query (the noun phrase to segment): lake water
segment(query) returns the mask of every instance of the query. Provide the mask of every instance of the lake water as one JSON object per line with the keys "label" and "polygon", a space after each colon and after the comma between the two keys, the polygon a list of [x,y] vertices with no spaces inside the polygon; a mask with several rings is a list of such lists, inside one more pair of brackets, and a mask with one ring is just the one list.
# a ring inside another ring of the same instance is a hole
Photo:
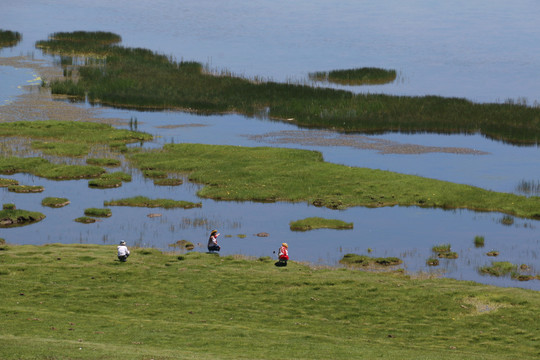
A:
{"label": "lake water", "polygon": [[[368,66],[397,69],[398,81],[385,85],[344,88],[357,92],[464,97],[476,102],[500,102],[510,99],[525,99],[529,105],[540,102],[540,54],[537,50],[540,29],[537,25],[540,3],[533,1],[458,1],[446,4],[426,1],[343,1],[338,4],[330,1],[237,1],[233,2],[195,1],[95,1],[88,3],[59,0],[53,2],[0,0],[0,22],[2,28],[20,32],[24,39],[17,47],[0,50],[0,57],[27,55],[46,60],[33,44],[56,31],[95,30],[112,31],[122,36],[124,46],[146,48],[181,59],[198,61],[218,70],[225,69],[242,76],[267,78],[279,81],[306,81],[309,72]],[[355,208],[339,212],[302,204],[269,204],[221,202],[196,198],[197,185],[186,183],[178,187],[156,187],[133,169],[123,169],[133,173],[133,181],[113,190],[88,189],[87,180],[55,182],[23,174],[9,176],[29,185],[38,184],[47,188],[43,194],[14,194],[0,188],[1,203],[15,203],[19,208],[40,211],[48,215],[44,221],[27,227],[0,230],[0,236],[13,243],[86,243],[115,244],[122,238],[129,244],[170,250],[168,245],[180,239],[205,244],[210,228],[220,229],[223,253],[270,257],[282,241],[289,242],[292,259],[333,266],[346,252],[365,253],[370,247],[372,256],[397,256],[405,260],[404,268],[412,272],[438,272],[444,276],[504,286],[517,286],[540,290],[540,281],[521,282],[478,275],[477,267],[493,261],[484,254],[493,248],[501,253],[497,260],[530,265],[535,273],[540,273],[538,221],[518,219],[510,227],[500,224],[501,214],[397,207],[377,209]],[[418,175],[472,185],[498,191],[515,192],[519,181],[540,181],[540,155],[537,146],[516,147],[487,139],[479,135],[389,134],[366,137],[372,141],[390,141],[400,144],[474,149],[486,154],[425,153],[419,154],[391,154],[349,146],[330,146],[279,139],[280,134],[318,138],[338,135],[299,129],[289,124],[234,115],[200,116],[175,112],[144,112],[99,108],[102,117],[138,118],[138,129],[158,136],[149,146],[158,147],[168,142],[189,142],[254,146],[284,146],[322,151],[326,161]],[[186,210],[139,209],[112,207],[113,217],[88,226],[73,222],[87,207],[102,207],[104,200],[142,194],[154,198],[162,197],[201,202],[203,208]],[[0,105],[9,104],[35,76],[30,70],[0,66]],[[335,218],[354,223],[354,230],[323,230],[291,233],[288,222],[312,216]],[[424,265],[434,245],[447,243],[461,256],[456,260],[444,260],[434,269]],[[62,209],[46,209],[39,204],[44,196],[66,196],[73,203]],[[475,249],[473,241],[475,235],[485,235],[486,247]],[[158,211],[162,217],[147,218],[147,214]],[[269,232],[269,237],[256,237],[259,232]],[[366,136],[358,135],[357,141],[365,141]],[[172,129],[164,125],[185,125]]]}

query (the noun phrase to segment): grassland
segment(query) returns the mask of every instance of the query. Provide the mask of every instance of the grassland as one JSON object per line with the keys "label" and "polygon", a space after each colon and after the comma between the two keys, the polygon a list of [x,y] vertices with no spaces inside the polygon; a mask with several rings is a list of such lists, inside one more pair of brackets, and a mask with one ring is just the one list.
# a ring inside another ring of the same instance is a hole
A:
{"label": "grassland", "polygon": [[69,33],[51,35],[51,39],[38,42],[37,47],[53,53],[89,55],[107,60],[99,62],[90,62],[78,68],[78,78],[69,77],[47,84],[55,94],[64,94],[81,100],[121,107],[164,109],[180,109],[203,113],[222,113],[233,112],[247,115],[268,116],[275,119],[288,119],[301,126],[332,129],[349,132],[375,133],[391,131],[408,132],[467,133],[481,133],[490,138],[518,144],[536,144],[540,135],[540,108],[511,103],[497,104],[476,104],[464,99],[433,96],[416,97],[369,94],[356,94],[342,90],[287,83],[265,82],[222,74],[208,73],[201,64],[192,62],[178,62],[169,57],[144,49],[105,44],[101,41],[94,41],[94,32],[71,41]]}
{"label": "grassland", "polygon": [[533,359],[540,355],[537,313],[540,303],[539,292],[487,286],[447,279],[411,279],[401,274],[382,274],[342,269],[316,269],[290,261],[286,268],[276,268],[271,259],[250,260],[232,256],[223,257],[197,252],[184,255],[161,253],[157,250],[133,248],[127,263],[117,262],[115,246],[53,244],[44,246],[8,246],[0,255],[0,309],[2,316],[0,331],[0,358],[5,360],[26,359],[339,359]]}
{"label": "grassland", "polygon": [[342,209],[353,206],[381,207],[398,205],[403,206],[437,207],[446,209],[465,208],[480,211],[496,211],[526,218],[540,218],[540,198],[488,191],[475,187],[385,171],[351,167],[324,162],[320,153],[312,151],[259,147],[254,148],[231,146],[192,144],[166,144],[163,149],[132,154],[129,159],[142,170],[151,169],[190,175],[188,180],[206,185],[197,192],[200,197],[226,200],[243,201],[280,201],[307,202],[317,206],[323,206],[335,209]]}

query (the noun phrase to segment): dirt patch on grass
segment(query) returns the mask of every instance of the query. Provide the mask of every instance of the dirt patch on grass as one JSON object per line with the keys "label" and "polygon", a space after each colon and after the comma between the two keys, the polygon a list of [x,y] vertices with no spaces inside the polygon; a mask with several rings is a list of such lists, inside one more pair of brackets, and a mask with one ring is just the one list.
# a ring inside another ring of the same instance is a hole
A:
{"label": "dirt patch on grass", "polygon": [[280,144],[298,144],[308,146],[343,146],[360,149],[373,150],[383,154],[408,154],[439,153],[446,153],[470,155],[484,155],[489,153],[474,149],[459,147],[446,147],[428,146],[413,144],[405,144],[389,140],[381,139],[355,134],[345,134],[322,130],[312,130],[308,131],[296,130],[286,130],[288,131],[271,132],[260,135],[245,135],[249,139],[263,143]]}
{"label": "dirt patch on grass", "polygon": [[461,303],[461,307],[466,308],[471,310],[471,313],[469,314],[474,316],[483,314],[491,312],[496,310],[500,308],[508,307],[508,304],[501,303],[491,302],[487,300],[474,297],[470,297],[462,300]]}

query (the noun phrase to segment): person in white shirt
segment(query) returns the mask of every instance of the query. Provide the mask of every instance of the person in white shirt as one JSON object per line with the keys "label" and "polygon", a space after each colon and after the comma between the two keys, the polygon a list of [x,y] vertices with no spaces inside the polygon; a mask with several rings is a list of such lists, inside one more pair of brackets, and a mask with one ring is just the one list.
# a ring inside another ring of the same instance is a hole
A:
{"label": "person in white shirt", "polygon": [[117,246],[117,254],[118,258],[121,262],[125,262],[130,254],[130,252],[127,247],[125,241],[121,240],[119,246]]}

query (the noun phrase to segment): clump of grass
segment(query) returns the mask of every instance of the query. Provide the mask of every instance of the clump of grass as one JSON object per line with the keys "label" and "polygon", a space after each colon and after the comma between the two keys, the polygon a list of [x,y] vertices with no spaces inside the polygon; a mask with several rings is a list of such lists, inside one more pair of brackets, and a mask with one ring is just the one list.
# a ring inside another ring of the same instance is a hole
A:
{"label": "clump of grass", "polygon": [[492,262],[492,264],[488,266],[487,265],[479,268],[480,273],[484,274],[488,274],[493,276],[497,276],[497,277],[506,275],[516,271],[517,269],[517,265],[515,265],[509,262]]}
{"label": "clump of grass", "polygon": [[8,187],[8,191],[18,193],[37,193],[42,192],[44,191],[44,187],[35,185],[36,186],[28,185],[11,185],[9,186]]}
{"label": "clump of grass", "polygon": [[450,252],[451,250],[451,245],[449,244],[443,244],[441,245],[437,245],[432,248],[433,253],[434,252],[439,252],[437,253],[444,252]]}
{"label": "clump of grass", "polygon": [[100,217],[108,217],[112,216],[112,213],[110,209],[106,208],[88,208],[84,210],[84,214],[87,216]]}
{"label": "clump of grass", "polygon": [[456,259],[459,257],[458,253],[450,251],[448,252],[441,252],[436,255],[440,258],[452,259]]}
{"label": "clump of grass", "polygon": [[366,267],[370,266],[373,267],[382,266],[382,267],[398,265],[402,263],[402,260],[396,257],[379,257],[375,258],[364,255],[352,254],[345,254],[339,262],[346,265],[357,267]]}
{"label": "clump of grass", "polygon": [[154,185],[161,186],[178,186],[182,184],[183,182],[183,180],[182,179],[174,178],[166,178],[164,179],[155,179],[154,181]]}
{"label": "clump of grass", "polygon": [[486,252],[486,255],[489,256],[495,257],[499,255],[499,251],[493,250],[491,252],[490,250],[487,254]]}
{"label": "clump of grass", "polygon": [[475,247],[483,247],[484,245],[485,240],[484,236],[477,235],[476,237],[475,235],[474,241]]}
{"label": "clump of grass", "polygon": [[343,70],[333,70],[329,72],[319,72],[311,73],[308,75],[311,80],[318,81],[326,81],[343,85],[372,85],[389,83],[395,80],[397,75],[395,70],[389,70],[371,67],[362,67],[364,68],[359,68]]}
{"label": "clump of grass", "polygon": [[0,29],[0,48],[5,47],[10,47],[14,46],[21,41],[22,37],[22,36],[19,32],[7,30]]}
{"label": "clump of grass", "polygon": [[199,207],[203,205],[200,203],[194,203],[186,201],[180,201],[168,199],[151,199],[147,197],[143,196],[137,196],[129,198],[119,199],[104,202],[104,206],[122,206],[143,207],[154,208],[158,207],[163,208],[182,208],[187,209]]}
{"label": "clump of grass", "polygon": [[290,230],[295,231],[306,231],[316,229],[326,228],[331,229],[353,229],[353,223],[348,223],[340,220],[332,219],[326,219],[318,217],[311,217],[304,219],[290,222]]}
{"label": "clump of grass", "polygon": [[71,96],[82,101],[87,98],[90,102],[124,107],[168,109],[182,108],[203,113],[218,113],[235,112],[250,116],[261,112],[261,109],[269,109],[268,116],[277,119],[294,119],[297,125],[360,132],[407,131],[414,132],[422,131],[452,133],[481,133],[491,138],[517,143],[535,144],[540,134],[540,127],[535,121],[540,113],[540,109],[519,104],[478,104],[464,99],[433,96],[414,97],[377,94],[355,94],[348,91],[297,84],[257,81],[226,75],[218,75],[204,72],[201,64],[190,62],[175,62],[169,57],[146,50],[107,45],[93,34],[54,34],[49,40],[37,42],[37,46],[50,52],[92,55],[105,60],[83,65],[78,68],[80,76],[77,81],[70,78],[50,82],[52,93]]}
{"label": "clump of grass", "polygon": [[182,248],[188,250],[193,250],[195,246],[194,245],[192,242],[185,240],[178,240],[178,241],[172,244],[169,244],[170,247],[177,247]]}
{"label": "clump of grass", "polygon": [[75,53],[85,55],[90,55],[99,54],[107,49],[109,45],[120,43],[122,38],[118,35],[110,32],[98,31],[91,32],[83,31],[76,31],[74,32],[57,32],[50,35],[49,40],[39,41],[36,43],[36,47],[41,49],[45,52],[59,54],[64,54],[69,55]]}
{"label": "clump of grass", "polygon": [[18,185],[19,183],[18,181],[14,179],[0,178],[0,187],[7,187],[13,185]]}
{"label": "clump of grass", "polygon": [[101,179],[116,179],[120,180],[124,182],[128,182],[132,181],[132,178],[131,174],[119,171],[120,172],[105,173],[100,176]]}
{"label": "clump of grass", "polygon": [[116,167],[121,165],[121,161],[117,159],[109,158],[89,158],[85,160],[87,164],[90,165],[109,167]]}
{"label": "clump of grass", "polygon": [[29,225],[33,223],[38,222],[44,219],[45,215],[41,213],[15,209],[15,206],[12,204],[4,204],[3,208],[0,212],[0,228],[6,228]]}
{"label": "clump of grass", "polygon": [[122,181],[118,179],[114,178],[100,178],[96,179],[93,179],[88,181],[88,186],[92,188],[99,188],[103,189],[108,188],[114,188],[119,187],[122,185]]}
{"label": "clump of grass", "polygon": [[429,266],[438,266],[439,264],[439,259],[431,257],[426,261],[426,264]]}
{"label": "clump of grass", "polygon": [[46,197],[41,201],[42,206],[46,206],[50,207],[55,208],[63,207],[69,204],[70,204],[70,202],[67,198],[51,197]]}
{"label": "clump of grass", "polygon": [[83,217],[79,217],[74,220],[74,221],[85,224],[95,223],[96,221],[96,219],[90,217],[84,216]]}
{"label": "clump of grass", "polygon": [[514,218],[511,216],[507,215],[503,215],[503,217],[499,220],[499,224],[500,223],[504,225],[509,226],[514,224]]}

